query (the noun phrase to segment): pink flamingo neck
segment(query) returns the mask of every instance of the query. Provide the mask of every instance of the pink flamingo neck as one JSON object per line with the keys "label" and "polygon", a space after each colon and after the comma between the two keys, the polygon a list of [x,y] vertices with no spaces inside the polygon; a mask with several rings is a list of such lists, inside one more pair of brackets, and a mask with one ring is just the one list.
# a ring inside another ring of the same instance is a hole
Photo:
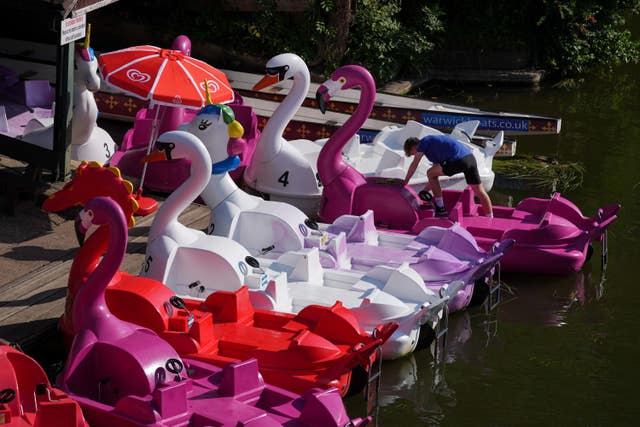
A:
{"label": "pink flamingo neck", "polygon": [[342,76],[341,71],[347,78],[347,84],[350,88],[359,86],[361,90],[360,99],[357,108],[348,120],[330,137],[321,150],[318,159],[318,171],[322,182],[325,187],[329,185],[346,170],[351,169],[356,173],[362,175],[343,159],[342,154],[343,148],[362,126],[371,114],[375,100],[376,89],[374,80],[370,73],[362,67],[351,65],[342,67],[337,70],[333,73],[332,77],[335,81],[334,75]]}
{"label": "pink flamingo neck", "polygon": [[127,240],[127,223],[123,214],[116,202],[109,198],[99,197],[90,202],[87,207],[96,207],[96,214],[106,216],[106,224],[108,225],[109,239],[107,250],[102,260],[96,269],[91,273],[83,287],[79,291],[73,309],[73,326],[76,331],[93,326],[94,327],[112,317],[106,303],[105,293],[107,286],[117,272],[124,258]]}

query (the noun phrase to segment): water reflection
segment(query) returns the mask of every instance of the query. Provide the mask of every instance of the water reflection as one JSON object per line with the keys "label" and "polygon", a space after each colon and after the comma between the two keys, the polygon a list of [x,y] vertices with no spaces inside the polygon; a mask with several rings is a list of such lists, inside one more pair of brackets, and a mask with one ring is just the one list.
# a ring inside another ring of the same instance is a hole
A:
{"label": "water reflection", "polygon": [[541,276],[510,275],[502,278],[506,283],[507,291],[502,293],[503,299],[499,308],[498,317],[500,322],[505,322],[540,326],[561,327],[566,325],[568,314],[579,309],[589,302],[598,302],[606,292],[606,274],[600,268],[601,261],[597,250],[592,259],[585,265],[584,269],[571,275],[553,277]]}
{"label": "water reflection", "polygon": [[598,269],[587,268],[572,275],[557,277],[507,275],[502,278],[508,284],[502,295],[502,302],[495,311],[489,313],[482,307],[453,314],[450,319],[446,345],[443,349],[441,363],[435,363],[436,348],[425,349],[398,360],[384,362],[377,408],[370,410],[375,417],[374,426],[398,425],[398,418],[404,414],[420,421],[415,425],[440,425],[458,404],[459,394],[456,389],[464,395],[469,381],[477,381],[494,375],[490,356],[510,345],[500,333],[500,328],[515,324],[538,327],[561,327],[567,324],[570,313],[581,309],[587,302],[601,299],[605,284]]}
{"label": "water reflection", "polygon": [[533,325],[552,326],[565,326],[566,314],[574,307],[584,304],[586,299],[585,286],[585,275],[582,270],[571,275],[555,277],[515,276],[504,278],[513,293],[504,297],[499,310],[499,318],[501,322],[520,323]]}
{"label": "water reflection", "polygon": [[[449,330],[444,348],[437,349],[434,344],[431,348],[418,351],[398,360],[384,362],[378,404],[375,412],[377,425],[397,425],[397,418],[395,422],[386,422],[386,416],[407,410],[427,425],[439,423],[443,418],[447,408],[456,406],[456,391],[448,385],[446,378],[446,366],[462,360],[480,367],[487,349],[496,333],[497,322],[494,314],[487,315],[480,309],[456,313],[449,319]],[[440,361],[436,362],[438,351],[442,351]]]}

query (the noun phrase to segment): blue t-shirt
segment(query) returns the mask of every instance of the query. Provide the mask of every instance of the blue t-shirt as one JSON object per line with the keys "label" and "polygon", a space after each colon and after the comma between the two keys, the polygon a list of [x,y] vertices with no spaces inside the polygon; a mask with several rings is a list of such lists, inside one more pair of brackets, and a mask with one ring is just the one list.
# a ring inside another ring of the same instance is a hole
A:
{"label": "blue t-shirt", "polygon": [[449,135],[429,135],[422,138],[418,144],[417,151],[424,153],[428,160],[435,164],[443,164],[444,162],[458,160],[472,153],[471,151],[458,141]]}

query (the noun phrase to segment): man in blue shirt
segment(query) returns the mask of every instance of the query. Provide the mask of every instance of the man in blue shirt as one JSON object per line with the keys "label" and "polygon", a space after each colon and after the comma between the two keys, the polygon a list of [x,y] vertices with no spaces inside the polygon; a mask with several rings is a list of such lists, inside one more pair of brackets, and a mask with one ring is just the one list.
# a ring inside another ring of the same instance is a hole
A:
{"label": "man in blue shirt", "polygon": [[406,156],[415,156],[407,171],[404,184],[407,185],[415,172],[423,155],[434,164],[427,171],[428,183],[420,193],[427,192],[430,188],[435,196],[435,216],[447,216],[447,211],[444,205],[438,177],[443,175],[451,176],[457,173],[464,173],[466,182],[472,187],[482,206],[486,216],[493,217],[492,203],[482,185],[475,158],[469,149],[450,135],[428,135],[421,139],[410,137],[404,142],[404,149]]}

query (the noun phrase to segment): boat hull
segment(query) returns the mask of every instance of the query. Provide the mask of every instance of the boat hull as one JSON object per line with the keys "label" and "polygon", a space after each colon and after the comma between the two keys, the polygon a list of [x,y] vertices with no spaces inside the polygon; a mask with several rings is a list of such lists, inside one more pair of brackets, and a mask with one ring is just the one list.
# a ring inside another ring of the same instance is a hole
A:
{"label": "boat hull", "polygon": [[44,371],[33,359],[19,351],[7,345],[0,345],[0,425],[12,427],[42,426],[51,427],[88,427],[78,403],[60,390],[52,387]]}
{"label": "boat hull", "polygon": [[463,191],[443,191],[443,195],[449,214],[448,218],[435,218],[431,213],[416,223],[410,232],[416,233],[428,226],[436,225],[448,227],[458,222],[474,236],[480,246],[487,250],[493,245],[506,239],[512,239],[516,242],[500,262],[502,271],[557,275],[569,274],[581,269],[586,261],[590,244],[603,238],[607,228],[616,218],[620,205],[615,204],[598,209],[593,218],[585,217],[573,203],[556,193],[550,199],[528,198],[523,200],[514,208],[499,206],[493,206],[494,219],[482,215],[482,207],[473,201],[473,191],[468,188]]}

